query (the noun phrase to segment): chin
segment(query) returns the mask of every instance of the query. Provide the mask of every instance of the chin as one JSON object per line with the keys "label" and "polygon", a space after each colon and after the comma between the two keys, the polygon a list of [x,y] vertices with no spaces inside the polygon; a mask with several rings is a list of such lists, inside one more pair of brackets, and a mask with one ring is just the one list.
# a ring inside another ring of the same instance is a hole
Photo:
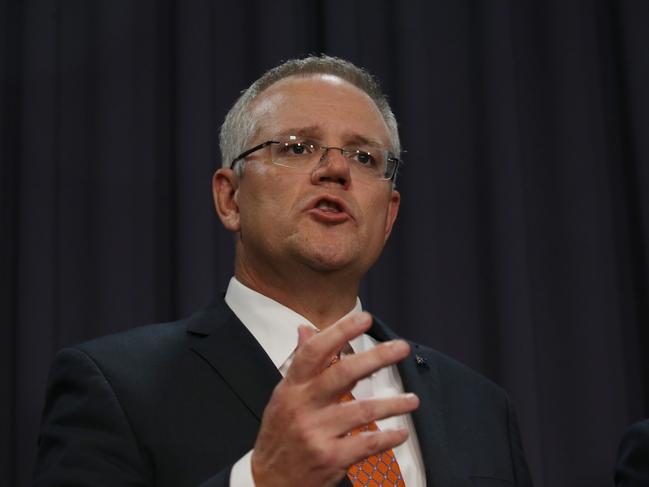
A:
{"label": "chin", "polygon": [[360,256],[353,252],[344,252],[341,247],[327,246],[314,249],[304,249],[300,254],[301,259],[305,262],[308,267],[315,271],[328,273],[338,271],[352,266],[357,263]]}
{"label": "chin", "polygon": [[311,260],[307,262],[308,267],[312,270],[323,274],[327,274],[334,273],[340,271],[344,269],[349,266],[339,262],[335,262],[318,260]]}
{"label": "chin", "polygon": [[362,269],[367,262],[369,248],[364,248],[364,241],[348,233],[344,234],[318,233],[296,233],[287,239],[287,243],[293,258],[300,261],[309,268],[317,272],[328,273],[346,270]]}

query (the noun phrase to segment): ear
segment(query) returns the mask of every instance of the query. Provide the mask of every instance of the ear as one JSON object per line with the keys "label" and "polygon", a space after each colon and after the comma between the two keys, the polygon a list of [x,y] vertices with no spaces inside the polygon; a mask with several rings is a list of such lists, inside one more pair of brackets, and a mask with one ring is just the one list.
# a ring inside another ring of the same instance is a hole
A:
{"label": "ear", "polygon": [[240,231],[240,214],[236,196],[237,195],[239,179],[231,168],[221,168],[214,173],[212,181],[212,189],[214,202],[216,211],[224,227],[231,232],[236,232]]}
{"label": "ear", "polygon": [[399,209],[400,203],[400,193],[396,190],[391,190],[390,200],[386,216],[385,235],[384,242],[386,242],[392,230],[394,224],[396,220]]}

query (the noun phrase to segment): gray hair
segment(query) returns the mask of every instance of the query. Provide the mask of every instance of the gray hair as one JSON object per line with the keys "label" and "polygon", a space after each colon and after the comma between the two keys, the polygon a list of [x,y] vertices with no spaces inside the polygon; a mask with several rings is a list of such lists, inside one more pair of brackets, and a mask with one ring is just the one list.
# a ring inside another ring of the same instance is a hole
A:
{"label": "gray hair", "polygon": [[[253,101],[266,89],[278,81],[291,76],[300,76],[304,77],[317,74],[334,75],[350,83],[366,93],[374,101],[388,128],[391,145],[390,149],[398,156],[400,152],[400,143],[396,119],[390,107],[386,97],[381,90],[378,81],[368,71],[340,58],[323,55],[289,60],[267,71],[248,88],[244,90],[227,115],[221,128],[219,140],[222,159],[222,167],[228,168],[238,155],[247,149],[247,145],[257,130],[257,121],[251,114],[250,107]],[[243,167],[241,163],[237,168],[238,172]]]}

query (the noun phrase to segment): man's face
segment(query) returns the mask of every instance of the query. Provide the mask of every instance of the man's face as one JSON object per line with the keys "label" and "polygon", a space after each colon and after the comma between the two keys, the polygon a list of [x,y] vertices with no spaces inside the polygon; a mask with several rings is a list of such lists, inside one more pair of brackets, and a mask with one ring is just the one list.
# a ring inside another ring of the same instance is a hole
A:
{"label": "man's face", "polygon": [[[390,181],[354,177],[349,161],[336,150],[331,150],[312,172],[273,164],[268,161],[268,151],[262,150],[246,158],[244,173],[231,197],[237,212],[236,218],[223,222],[229,229],[239,233],[237,257],[252,268],[270,268],[280,273],[284,268],[293,272],[301,266],[322,272],[349,271],[351,276],[360,278],[377,259],[390,232],[399,207],[399,194],[392,189]],[[316,139],[326,146],[345,147],[364,139],[378,141],[384,148],[389,148],[389,135],[387,127],[375,104],[364,92],[337,77],[325,75],[316,75],[309,77],[290,77],[277,82],[262,93],[253,103],[252,110],[257,122],[257,132],[248,147],[276,138],[278,134],[298,133],[311,139]]]}

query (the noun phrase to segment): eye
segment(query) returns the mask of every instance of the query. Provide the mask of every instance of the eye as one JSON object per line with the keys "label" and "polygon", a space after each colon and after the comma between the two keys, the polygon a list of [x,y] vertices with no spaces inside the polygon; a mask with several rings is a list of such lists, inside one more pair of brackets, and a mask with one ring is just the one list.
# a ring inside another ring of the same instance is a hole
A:
{"label": "eye", "polygon": [[376,162],[373,156],[368,152],[360,150],[356,150],[354,154],[353,153],[353,158],[359,163],[364,166],[375,166]]}
{"label": "eye", "polygon": [[280,148],[282,153],[287,156],[299,156],[314,153],[314,146],[308,142],[294,141],[290,141],[282,144]]}
{"label": "eye", "polygon": [[306,146],[302,143],[294,143],[289,146],[289,151],[293,153],[294,154],[299,155],[305,153],[307,150]]}

